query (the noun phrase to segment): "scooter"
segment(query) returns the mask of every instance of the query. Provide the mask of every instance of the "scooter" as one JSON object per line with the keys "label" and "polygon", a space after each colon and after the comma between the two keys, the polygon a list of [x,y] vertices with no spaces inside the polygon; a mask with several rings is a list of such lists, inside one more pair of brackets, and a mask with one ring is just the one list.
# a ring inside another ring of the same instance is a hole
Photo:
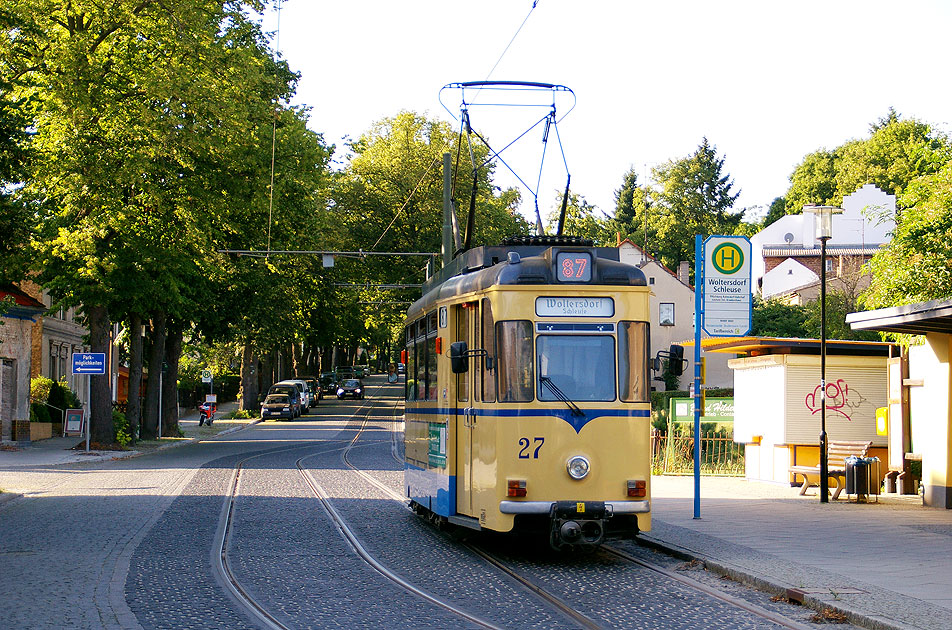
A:
{"label": "scooter", "polygon": [[210,426],[214,418],[215,406],[211,403],[204,403],[199,406],[200,415],[199,422],[199,426],[207,425]]}

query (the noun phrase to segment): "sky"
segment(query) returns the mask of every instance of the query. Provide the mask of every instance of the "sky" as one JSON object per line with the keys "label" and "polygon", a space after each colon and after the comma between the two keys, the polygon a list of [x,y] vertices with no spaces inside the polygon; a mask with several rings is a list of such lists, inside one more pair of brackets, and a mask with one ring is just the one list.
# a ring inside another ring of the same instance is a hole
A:
{"label": "sky", "polygon": [[[309,127],[338,147],[337,159],[345,159],[344,138],[357,138],[377,121],[406,110],[445,120],[457,130],[461,94],[454,90],[440,91],[446,84],[489,79],[544,82],[567,86],[575,93],[576,107],[568,112],[569,101],[557,100],[558,130],[573,191],[609,214],[615,209],[614,195],[629,168],[635,168],[642,184],[653,166],[690,155],[706,137],[716,148],[740,195],[734,209],[765,207],[787,190],[790,174],[807,153],[869,136],[869,125],[894,108],[905,118],[913,117],[952,133],[952,88],[948,34],[952,21],[952,1],[808,0],[784,1],[588,0],[522,0],[349,0],[345,2],[284,0],[279,16],[273,11],[263,16],[263,26],[277,35],[272,42],[301,78],[294,104],[311,107]],[[565,167],[557,144],[550,140],[540,180],[541,131],[536,129],[502,155],[531,189],[538,187],[543,219],[565,185]],[[472,124],[499,149],[546,112],[532,108],[470,107]],[[522,213],[534,217],[531,193],[523,189]],[[503,186],[519,184],[501,168],[495,181]]]}

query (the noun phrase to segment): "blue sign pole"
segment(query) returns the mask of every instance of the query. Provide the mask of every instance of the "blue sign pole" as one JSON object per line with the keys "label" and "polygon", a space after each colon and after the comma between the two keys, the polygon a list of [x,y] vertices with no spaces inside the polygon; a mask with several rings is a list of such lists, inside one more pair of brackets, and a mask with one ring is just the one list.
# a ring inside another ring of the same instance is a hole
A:
{"label": "blue sign pole", "polygon": [[700,519],[700,457],[701,377],[701,332],[703,319],[704,259],[702,237],[699,233],[695,238],[695,337],[694,348],[695,352],[694,389],[694,519]]}

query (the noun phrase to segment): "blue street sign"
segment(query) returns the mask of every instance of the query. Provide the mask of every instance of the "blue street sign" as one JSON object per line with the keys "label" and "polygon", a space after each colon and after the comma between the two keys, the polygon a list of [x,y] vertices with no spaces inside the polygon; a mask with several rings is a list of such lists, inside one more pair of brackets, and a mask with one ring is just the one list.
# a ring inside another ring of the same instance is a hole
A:
{"label": "blue street sign", "polygon": [[105,353],[72,353],[72,374],[95,374],[102,375],[106,373],[106,357]]}

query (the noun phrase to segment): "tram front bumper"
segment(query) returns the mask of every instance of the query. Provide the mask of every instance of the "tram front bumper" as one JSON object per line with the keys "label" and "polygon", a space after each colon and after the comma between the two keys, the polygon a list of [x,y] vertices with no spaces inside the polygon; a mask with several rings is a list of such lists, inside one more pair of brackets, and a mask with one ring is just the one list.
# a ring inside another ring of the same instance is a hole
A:
{"label": "tram front bumper", "polygon": [[[511,501],[505,500],[500,502],[499,509],[503,514],[550,514],[557,502],[549,501]],[[597,503],[603,503],[608,516],[619,514],[634,514],[650,512],[650,504],[646,499],[639,501],[606,501]],[[576,506],[576,502],[571,502],[571,505]],[[584,504],[593,502],[580,502]]]}

